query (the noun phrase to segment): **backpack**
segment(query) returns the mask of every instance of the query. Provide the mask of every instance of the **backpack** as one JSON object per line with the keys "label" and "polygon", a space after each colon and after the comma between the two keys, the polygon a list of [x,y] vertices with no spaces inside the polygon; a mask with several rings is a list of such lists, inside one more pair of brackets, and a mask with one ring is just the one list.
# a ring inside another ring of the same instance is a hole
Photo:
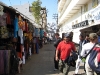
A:
{"label": "backpack", "polygon": [[91,69],[97,73],[100,73],[100,45],[97,44],[92,50],[90,54],[90,56],[88,60],[89,65]]}

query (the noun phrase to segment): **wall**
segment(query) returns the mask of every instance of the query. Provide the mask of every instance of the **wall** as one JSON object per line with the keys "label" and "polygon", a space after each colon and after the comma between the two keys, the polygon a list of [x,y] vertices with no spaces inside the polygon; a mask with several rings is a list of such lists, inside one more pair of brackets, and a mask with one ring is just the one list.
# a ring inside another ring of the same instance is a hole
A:
{"label": "wall", "polygon": [[[82,6],[82,14],[81,12],[81,8],[80,6],[80,10],[70,18],[68,19],[70,20],[68,20],[64,23],[60,29],[60,33],[59,31],[60,35],[60,37],[62,33],[65,32],[71,31],[75,32],[74,33],[73,39],[74,37],[73,41],[77,43],[79,42],[80,28],[75,29],[73,30],[72,27],[72,22],[74,22],[74,25],[77,19],[78,23],[82,22],[82,21],[86,20],[85,15],[87,15],[88,12],[84,12],[84,6]],[[89,12],[92,8],[92,1],[90,1],[86,4],[88,4],[88,10]],[[76,38],[77,38],[77,39],[76,40]]]}

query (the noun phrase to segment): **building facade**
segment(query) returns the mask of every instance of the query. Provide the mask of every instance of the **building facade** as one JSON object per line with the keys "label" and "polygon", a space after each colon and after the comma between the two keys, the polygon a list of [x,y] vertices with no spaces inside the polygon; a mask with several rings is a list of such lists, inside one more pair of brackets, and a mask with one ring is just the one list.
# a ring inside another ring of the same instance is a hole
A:
{"label": "building facade", "polygon": [[[89,32],[90,32],[89,29],[86,29],[90,27],[95,25],[99,25],[100,23],[100,15],[99,11],[100,13],[99,7],[100,9],[100,0],[58,0],[58,24],[60,36],[62,36],[62,33],[64,33],[72,31],[74,34],[73,41],[77,43],[78,43],[79,39],[76,40],[77,37],[78,39],[79,34],[83,32],[80,31],[84,31],[84,33]],[[92,27],[91,32],[93,32],[93,27]],[[85,28],[85,32],[84,30]]]}

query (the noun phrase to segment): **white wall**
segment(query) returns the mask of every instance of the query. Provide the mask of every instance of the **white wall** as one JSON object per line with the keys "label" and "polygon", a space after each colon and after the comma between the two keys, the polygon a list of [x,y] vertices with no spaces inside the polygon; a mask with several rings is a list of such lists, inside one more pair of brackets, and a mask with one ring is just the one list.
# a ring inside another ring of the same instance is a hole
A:
{"label": "white wall", "polygon": [[[83,21],[86,20],[85,16],[88,12],[84,12],[84,6],[82,6],[82,13],[81,13],[81,7],[80,10],[70,18],[69,18],[69,20],[66,21],[62,26],[59,33],[60,33],[60,37],[62,35],[63,32],[67,32],[69,30],[69,28],[71,28],[72,27],[72,22],[74,22],[75,25],[76,20],[78,20],[78,23],[82,22]],[[73,35],[73,40],[75,43],[79,43],[80,28],[76,29],[73,30],[74,35]],[[92,0],[90,0],[90,2],[87,3],[88,4],[88,11],[92,9]],[[82,14],[82,15],[81,14]],[[77,39],[76,39],[77,38]]]}
{"label": "white wall", "polygon": [[27,4],[19,5],[14,5],[13,7],[20,12],[26,16],[34,22],[35,20],[35,19],[32,14],[32,13],[29,12],[29,3],[25,3]]}

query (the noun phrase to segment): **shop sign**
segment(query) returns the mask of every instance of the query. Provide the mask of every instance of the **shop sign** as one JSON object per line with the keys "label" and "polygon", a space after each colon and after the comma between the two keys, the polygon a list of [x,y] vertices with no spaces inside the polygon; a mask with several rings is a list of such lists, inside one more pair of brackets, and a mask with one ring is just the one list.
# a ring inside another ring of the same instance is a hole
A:
{"label": "shop sign", "polygon": [[91,10],[86,14],[88,15],[85,15],[85,19],[90,20],[94,20],[95,23],[98,24],[100,23],[100,5],[97,6],[97,7]]}
{"label": "shop sign", "polygon": [[88,20],[86,20],[77,24],[73,25],[72,24],[72,29],[83,27],[88,25]]}

